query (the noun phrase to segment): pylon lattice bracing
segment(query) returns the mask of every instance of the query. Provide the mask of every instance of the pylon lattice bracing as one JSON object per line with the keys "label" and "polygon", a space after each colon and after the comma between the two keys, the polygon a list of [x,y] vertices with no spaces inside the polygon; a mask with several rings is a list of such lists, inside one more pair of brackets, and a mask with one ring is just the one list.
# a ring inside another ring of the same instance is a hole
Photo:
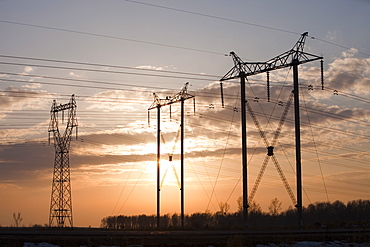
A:
{"label": "pylon lattice bracing", "polygon": [[[49,227],[73,227],[72,208],[71,186],[70,175],[69,153],[71,138],[72,140],[72,132],[73,128],[78,126],[76,115],[76,107],[77,107],[74,95],[72,95],[69,102],[70,103],[57,105],[56,101],[54,100],[50,111],[51,117],[49,128],[49,142],[50,140],[50,133],[52,133],[54,142],[55,150],[54,170],[53,175],[51,199],[49,219]],[[65,131],[62,136],[59,130],[59,124],[58,120],[59,114],[60,111],[64,117],[64,111],[67,111],[67,115],[68,117]],[[76,137],[77,135],[77,129],[76,131]]]}

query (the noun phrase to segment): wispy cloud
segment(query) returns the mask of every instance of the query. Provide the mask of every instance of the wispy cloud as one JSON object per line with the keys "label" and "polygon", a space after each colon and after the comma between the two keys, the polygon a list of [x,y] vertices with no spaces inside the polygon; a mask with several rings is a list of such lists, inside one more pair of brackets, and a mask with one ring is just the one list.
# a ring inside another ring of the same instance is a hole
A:
{"label": "wispy cloud", "polygon": [[8,87],[5,89],[0,91],[0,95],[4,97],[0,97],[0,105],[3,110],[9,110],[7,111],[26,109],[24,108],[33,109],[37,109],[44,108],[45,100],[49,100],[50,96],[44,91],[38,91],[20,88],[14,87]]}
{"label": "wispy cloud", "polygon": [[78,74],[74,72],[69,72],[69,76],[77,78],[78,78],[82,77]]}
{"label": "wispy cloud", "polygon": [[30,66],[25,66],[27,67],[24,67],[23,71],[24,69],[24,73],[29,73],[34,71],[34,68]]}
{"label": "wispy cloud", "polygon": [[[144,107],[140,104],[137,104],[137,102],[148,99],[150,95],[148,92],[143,92],[138,89],[136,92],[134,87],[131,91],[123,90],[111,90],[98,93],[84,100],[91,103],[88,107],[89,110],[98,109],[106,111],[125,111],[134,112],[139,110],[142,111]],[[148,107],[150,103],[148,102]]]}
{"label": "wispy cloud", "polygon": [[335,40],[337,37],[337,32],[335,31],[328,31],[327,35],[326,36],[327,39],[331,40]]}
{"label": "wispy cloud", "polygon": [[158,70],[163,70],[163,67],[154,66],[150,65],[143,65],[135,67],[136,68],[143,69]]}

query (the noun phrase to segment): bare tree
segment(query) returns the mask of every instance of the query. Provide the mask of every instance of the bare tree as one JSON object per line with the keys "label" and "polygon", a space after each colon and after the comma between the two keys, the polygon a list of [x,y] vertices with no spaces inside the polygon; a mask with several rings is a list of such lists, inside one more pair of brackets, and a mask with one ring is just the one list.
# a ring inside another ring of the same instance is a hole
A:
{"label": "bare tree", "polygon": [[174,227],[178,227],[179,225],[180,220],[180,216],[176,213],[174,213],[173,215],[172,213],[171,220],[171,225]]}
{"label": "bare tree", "polygon": [[252,201],[249,206],[248,212],[249,211],[251,213],[262,213],[262,209],[260,205],[254,201]]}
{"label": "bare tree", "polygon": [[223,203],[225,202],[220,202],[219,205],[220,211],[218,211],[222,214],[226,215],[230,209],[230,206],[227,202]]}
{"label": "bare tree", "polygon": [[272,215],[274,217],[278,216],[280,212],[282,209],[282,202],[280,202],[277,198],[273,198],[275,199],[272,199],[270,205],[268,207],[270,215]]}
{"label": "bare tree", "polygon": [[243,211],[243,197],[241,196],[239,196],[237,200],[238,209],[238,213],[242,213]]}
{"label": "bare tree", "polygon": [[[254,201],[249,202],[249,206],[248,211],[250,213],[262,213],[262,209],[260,205],[261,204],[259,204],[253,200]],[[238,213],[242,213],[243,211],[243,200],[242,196],[239,196],[237,200],[238,209]]]}
{"label": "bare tree", "polygon": [[21,212],[16,213],[14,212],[13,211],[13,216],[14,226],[16,227],[20,227],[20,225],[23,219],[21,216]]}

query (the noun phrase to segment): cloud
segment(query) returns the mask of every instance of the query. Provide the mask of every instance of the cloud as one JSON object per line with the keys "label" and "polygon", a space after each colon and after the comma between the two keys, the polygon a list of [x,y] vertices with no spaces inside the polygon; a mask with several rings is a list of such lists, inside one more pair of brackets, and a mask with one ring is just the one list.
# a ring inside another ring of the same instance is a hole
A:
{"label": "cloud", "polygon": [[[85,136],[90,140],[78,141],[72,140],[70,150],[70,163],[72,180],[80,187],[91,185],[92,186],[107,186],[107,184],[121,184],[123,180],[122,175],[127,178],[127,173],[132,172],[137,174],[141,174],[150,161],[155,163],[155,148],[147,150],[142,153],[128,153],[120,154],[114,145],[98,143],[99,137],[108,138],[107,142],[118,140],[122,147],[131,148],[132,146],[128,143],[126,138],[122,139],[125,135],[120,136],[100,135]],[[29,186],[36,187],[38,186],[49,187],[54,165],[55,149],[53,143],[49,146],[43,142],[38,142],[35,141],[22,143],[6,145],[0,145],[0,187],[16,187],[20,188]],[[117,150],[116,153],[109,152],[109,149]],[[155,141],[152,137],[151,141]],[[136,142],[140,143],[140,139]],[[100,150],[103,146],[104,150]]]}
{"label": "cloud", "polygon": [[29,73],[34,71],[35,70],[31,67],[29,66],[25,66],[27,67],[24,67],[23,71],[24,69],[24,73]]}
{"label": "cloud", "polygon": [[25,109],[25,108],[32,109],[39,109],[44,107],[45,101],[50,99],[49,95],[44,91],[38,91],[20,88],[14,87],[8,87],[5,89],[0,91],[0,107],[4,110],[9,111]]}
{"label": "cloud", "polygon": [[9,87],[3,90],[0,90],[0,106],[2,110],[0,114],[0,120],[4,121],[0,133],[2,137],[0,142],[4,143],[20,141],[27,139],[39,138],[40,133],[44,132],[47,125],[46,121],[49,117],[48,110],[45,110],[44,120],[39,114],[39,121],[35,121],[30,118],[23,120],[21,115],[19,120],[17,115],[10,115],[13,113],[22,115],[31,114],[26,111],[32,110],[45,109],[45,106],[50,104],[50,95],[43,91],[39,91],[21,88]]}
{"label": "cloud", "polygon": [[30,78],[27,80],[31,82],[36,78],[38,77],[32,77],[32,75],[28,74],[35,71],[37,69],[32,68],[34,67],[29,66],[25,66],[23,69],[23,72],[18,75],[22,76],[23,77],[19,79],[19,80],[24,81],[24,79],[22,79],[26,76],[27,76]]}
{"label": "cloud", "polygon": [[[36,124],[31,123],[29,124],[25,123],[24,125],[29,125],[29,127],[24,127],[21,125],[23,127],[14,126],[9,126],[8,128],[0,130],[0,135],[2,136],[1,143],[21,143],[25,140],[34,139],[38,139],[45,136],[45,132],[47,131],[48,125],[49,120],[46,120]],[[47,118],[47,116],[44,117]]]}
{"label": "cloud", "polygon": [[[89,102],[90,105],[86,108],[89,110],[97,109],[107,111],[127,111],[132,112],[143,111],[143,106],[137,103],[143,100],[148,100],[148,98],[153,97],[147,92],[143,92],[141,88],[136,92],[134,87],[132,90],[115,90],[103,91],[85,99],[86,102]],[[150,104],[148,101],[148,107]]]}
{"label": "cloud", "polygon": [[337,32],[335,31],[329,31],[326,36],[326,38],[328,38],[330,40],[335,40],[337,37]]}
{"label": "cloud", "polygon": [[78,78],[82,77],[80,75],[75,73],[76,72],[69,72],[69,76],[77,78]]}
{"label": "cloud", "polygon": [[140,66],[134,67],[140,69],[157,70],[163,70],[163,67],[159,67],[150,65],[144,65]]}
{"label": "cloud", "polygon": [[[324,72],[324,86],[326,90],[336,90],[338,94],[343,93],[355,94],[359,96],[368,96],[370,93],[370,58],[355,57],[358,53],[357,49],[352,48],[342,52],[340,57],[335,58],[333,62],[323,65],[327,68]],[[301,64],[299,78],[301,85],[312,85],[314,90],[310,92],[311,96],[318,100],[326,99],[330,98],[333,94],[326,94],[316,89],[321,89],[321,75],[320,66],[316,66],[308,67]]]}
{"label": "cloud", "polygon": [[358,53],[358,50],[354,48],[350,48],[350,49],[343,52],[342,53],[342,57],[345,58],[350,58],[356,56],[354,55]]}
{"label": "cloud", "polygon": [[354,93],[366,96],[370,94],[370,58],[357,58],[353,56],[358,52],[354,49],[350,49],[350,50],[343,52],[341,57],[335,60],[329,65],[329,69],[325,73],[325,81],[327,81],[329,87],[342,91],[349,93]]}
{"label": "cloud", "polygon": [[42,87],[40,83],[33,83],[31,84],[24,85],[21,87],[25,88],[29,88],[32,89],[41,88]]}
{"label": "cloud", "polygon": [[1,156],[0,163],[0,181],[8,181],[8,183],[18,183],[21,181],[36,181],[40,176],[40,171],[49,170],[53,167],[53,157],[54,153],[52,147],[46,146],[41,142],[30,142],[26,143],[21,143],[13,145],[0,145],[0,152]]}

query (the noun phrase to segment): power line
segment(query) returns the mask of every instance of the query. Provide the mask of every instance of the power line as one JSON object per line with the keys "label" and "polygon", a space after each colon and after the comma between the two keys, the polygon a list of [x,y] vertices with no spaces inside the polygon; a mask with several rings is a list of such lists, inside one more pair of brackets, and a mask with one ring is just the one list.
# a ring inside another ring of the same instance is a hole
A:
{"label": "power line", "polygon": [[[353,118],[349,119],[345,116],[335,113],[327,112],[310,108],[307,107],[307,111],[320,115],[337,119],[351,123],[359,125],[368,126],[368,123],[361,120],[357,118],[357,121],[353,121]],[[312,126],[316,126],[324,129],[347,135],[359,136],[359,135],[363,138],[368,139],[370,138],[368,135],[351,132],[326,126],[327,127],[320,127],[320,125],[315,125],[311,124]],[[105,101],[97,100],[88,100],[94,102],[114,103],[121,104],[126,103],[131,100],[126,98],[124,99],[118,99],[121,101],[113,101],[113,99],[107,101],[105,97],[96,97]],[[212,120],[218,121],[223,121],[228,122],[229,120],[217,117],[202,113],[202,117]],[[11,96],[14,97],[37,98],[44,98],[42,97],[23,96]],[[73,85],[68,85],[66,86],[71,86],[91,88],[91,86]],[[260,113],[256,111],[256,115],[261,116],[266,116],[264,112]],[[132,103],[141,103],[138,100],[132,99]],[[29,94],[29,92],[17,92],[9,91],[15,93],[20,93]],[[123,91],[138,91],[136,90],[123,89]],[[270,118],[275,119],[279,119],[271,115]],[[142,104],[147,104],[147,101],[143,101]],[[308,123],[302,122],[303,125],[307,125]],[[292,122],[288,118],[287,122]],[[233,110],[232,106],[229,110]],[[116,90],[121,90],[120,88]],[[0,81],[2,80],[4,79],[0,79]],[[15,81],[18,82],[20,81]],[[9,95],[4,95],[7,96]]]}
{"label": "power line", "polygon": [[[81,82],[85,82],[97,84],[112,85],[118,86],[133,87],[139,87],[145,88],[158,89],[162,90],[166,88],[161,87],[147,86],[135,85],[133,84],[117,83],[103,81],[99,81],[83,79],[77,79],[61,77],[47,76],[43,75],[29,74],[19,74],[3,72],[0,72],[1,73],[5,75],[21,76],[28,77],[34,77],[46,79],[51,79],[68,81]],[[35,83],[32,81],[30,81],[30,83]],[[35,82],[38,83],[42,83],[40,82]],[[122,88],[118,89],[121,90],[122,90]],[[135,91],[139,91],[137,90],[132,90]],[[124,90],[128,90],[130,89],[126,89]]]}
{"label": "power line", "polygon": [[[151,74],[132,73],[128,72],[103,70],[89,69],[74,68],[57,66],[35,65],[31,64],[15,63],[10,63],[0,62],[4,64],[13,65],[30,66],[51,68],[58,69],[71,69],[95,72],[117,73],[148,76],[168,77],[171,78],[193,80],[191,79],[200,80],[212,81],[211,77],[212,78],[220,78],[220,75],[211,75],[196,73],[174,71],[162,70],[158,70],[139,68],[124,66],[91,63],[60,60],[39,58],[24,57],[16,56],[0,55],[0,57],[31,60],[49,62],[63,63],[80,65],[84,65],[104,67],[108,67],[134,70],[145,71],[160,73],[172,73],[177,74],[198,76],[205,77],[210,77],[210,79],[195,78],[187,77],[181,77]],[[327,89],[331,90],[337,94],[346,97],[354,99],[366,103],[370,103],[370,101],[366,98],[359,96],[343,92],[339,92],[338,90],[332,88],[326,87]],[[59,79],[74,81],[93,82],[92,80],[88,80],[54,77],[50,77],[39,75],[16,74],[12,73],[2,72],[3,73],[11,75],[20,75],[25,76],[46,78]],[[141,87],[136,85],[130,84],[120,84],[108,83],[110,84],[119,85]],[[163,88],[147,86],[146,88],[163,89]],[[264,81],[257,79],[249,79],[249,81]],[[304,88],[310,85],[302,85],[299,87]]]}
{"label": "power line", "polygon": [[200,16],[226,21],[241,24],[267,29],[277,31],[298,35],[300,35],[300,33],[286,30],[278,28],[262,25],[249,22],[242,21],[221,17],[207,14],[191,11],[184,10],[165,6],[147,3],[131,0],[125,0],[125,1],[137,4],[164,9],[169,10],[185,13]]}
{"label": "power line", "polygon": [[[113,39],[146,44],[168,47],[199,52],[212,54],[225,56],[225,53],[204,50],[186,47],[167,44],[159,43],[127,38],[108,35],[75,30],[60,28],[38,25],[4,20],[0,20],[0,22],[8,24],[18,25],[36,28],[58,31],[73,33],[92,36]],[[200,16],[241,24],[272,30],[291,34],[298,35],[301,33],[284,29],[248,22],[231,19],[207,14],[190,11],[158,5],[136,1],[130,0],[124,0],[132,3],[170,10]],[[342,45],[316,37],[310,36],[314,40],[318,40],[337,47],[347,50],[351,48],[343,45]],[[370,54],[358,50],[358,54],[359,53],[366,56],[370,56]]]}
{"label": "power line", "polygon": [[46,26],[32,24],[24,23],[17,22],[4,20],[0,20],[0,22],[10,24],[24,26],[43,29],[50,30],[65,32],[79,34],[97,37],[106,38],[125,41],[133,42],[158,46],[167,47],[185,50],[199,52],[217,55],[221,55],[224,56],[225,54],[223,53],[198,49],[180,46],[173,45],[154,42],[140,40],[121,37],[114,36],[110,35],[101,34],[75,30],[59,28]]}
{"label": "power line", "polygon": [[[300,35],[301,33],[288,30],[269,26],[254,23],[237,20],[208,14],[201,13],[193,11],[184,10],[176,8],[168,7],[166,6],[142,2],[133,0],[125,0],[125,1],[133,3],[152,7],[164,9],[174,11],[205,17],[224,21],[256,27],[270,30],[282,32],[296,35]],[[311,36],[310,37],[314,40],[318,40],[334,46],[336,46],[347,50],[351,48],[329,41],[319,38]],[[369,54],[359,51],[359,53],[366,56],[370,56],[370,54]]]}
{"label": "power line", "polygon": [[[339,47],[347,50],[352,49],[349,47],[347,47],[333,42],[329,41],[319,38],[311,36],[311,38],[315,40],[315,39],[326,43],[331,45]],[[366,56],[370,56],[370,54],[363,52],[358,50],[358,54],[359,53]]]}
{"label": "power line", "polygon": [[29,60],[46,62],[61,63],[80,65],[94,66],[111,68],[126,69],[132,70],[147,71],[161,73],[169,73],[178,74],[189,75],[200,76],[220,78],[222,76],[215,75],[211,75],[196,73],[183,72],[166,70],[158,69],[151,69],[135,67],[123,66],[102,64],[83,62],[71,61],[52,59],[39,58],[29,57],[18,56],[2,55],[0,53],[0,57],[6,58],[17,59]]}
{"label": "power line", "polygon": [[54,66],[48,65],[32,64],[18,63],[0,62],[0,64],[8,65],[25,66],[29,66],[45,68],[53,69],[74,70],[82,71],[95,72],[105,73],[124,74],[142,76],[163,77],[166,78],[187,79],[185,80],[201,80],[210,81],[210,79],[201,78],[197,78],[178,76],[173,76],[165,75],[151,74],[135,73],[131,72],[115,71],[110,71],[97,69],[93,69],[79,68],[74,67]]}
{"label": "power line", "polygon": [[[340,133],[343,135],[350,136],[354,136],[359,137],[359,136],[364,139],[370,139],[370,136],[365,134],[360,134],[357,132],[351,132],[345,131],[341,129],[330,127],[327,126],[323,127],[320,125],[315,125],[311,123],[311,126],[315,126],[323,130],[334,131],[332,132]],[[203,114],[202,113],[202,117],[211,120],[215,121],[220,122],[220,121],[229,122],[229,120],[218,117],[212,117],[211,115]],[[194,126],[197,125],[197,127],[203,127],[202,125],[194,123],[190,124]],[[358,122],[354,122],[350,120],[345,120],[343,121],[348,121],[353,123],[356,124],[361,124]],[[258,113],[256,111],[256,115],[260,116],[264,116],[264,114]],[[106,113],[103,113],[103,114],[102,118],[106,119]],[[306,125],[309,126],[309,124],[302,121],[302,125]],[[91,115],[91,111],[89,111],[85,113]],[[272,119],[279,119],[276,117],[272,117]],[[230,134],[233,136],[237,136],[237,134],[233,135],[234,134]],[[337,114],[331,114],[333,117]],[[291,120],[287,120],[287,122],[292,122]],[[17,125],[13,124],[11,125],[14,127]],[[130,120],[130,118],[127,118],[126,121]],[[216,131],[216,129],[212,128],[213,131]],[[145,118],[144,114],[143,116],[142,115],[143,119]],[[325,114],[320,114],[326,116],[328,116]],[[24,113],[22,113],[22,116],[24,116]],[[122,119],[124,118],[120,117],[118,118]],[[368,126],[365,123],[364,126]],[[6,111],[3,113],[7,113]],[[139,112],[138,115],[140,115]],[[23,123],[22,126],[24,126]],[[19,127],[18,124],[17,127]],[[99,102],[101,101],[96,101]],[[219,130],[222,131],[224,130]]]}
{"label": "power line", "polygon": [[334,93],[335,93],[336,96],[342,96],[350,98],[356,100],[366,103],[370,103],[370,99],[356,95],[348,93],[341,91],[339,91],[333,88],[327,87],[326,88],[330,90]]}
{"label": "power line", "polygon": [[308,122],[310,133],[311,134],[314,145],[315,152],[317,157],[317,160],[319,167],[325,191],[327,199],[327,201],[330,201],[329,198],[326,183],[324,177],[320,160],[319,156],[315,139],[313,134],[313,130],[310,119],[307,109],[307,106],[306,101],[304,95],[304,93],[302,93],[302,97],[303,99],[304,105],[306,109],[307,120]]}
{"label": "power line", "polygon": [[[25,83],[37,84],[46,85],[57,86],[76,87],[80,88],[97,89],[116,90],[131,91],[136,92],[139,90],[129,89],[115,88],[111,87],[93,86],[88,86],[71,84],[57,83],[42,82],[36,81],[28,82],[16,80],[8,79],[1,79],[0,77],[0,81],[8,82]],[[146,91],[142,90],[141,92],[146,92],[153,93],[150,91]]]}
{"label": "power line", "polygon": [[[221,169],[223,165],[225,158],[227,147],[231,133],[232,127],[234,123],[235,112],[233,112],[230,122],[227,138],[224,149],[222,154],[221,163],[218,170],[217,176],[214,183],[211,195],[209,199],[208,206],[207,204],[207,209],[208,209],[211,202],[212,198],[215,193],[215,189],[220,175]],[[235,106],[237,103],[238,102],[235,102]]]}

